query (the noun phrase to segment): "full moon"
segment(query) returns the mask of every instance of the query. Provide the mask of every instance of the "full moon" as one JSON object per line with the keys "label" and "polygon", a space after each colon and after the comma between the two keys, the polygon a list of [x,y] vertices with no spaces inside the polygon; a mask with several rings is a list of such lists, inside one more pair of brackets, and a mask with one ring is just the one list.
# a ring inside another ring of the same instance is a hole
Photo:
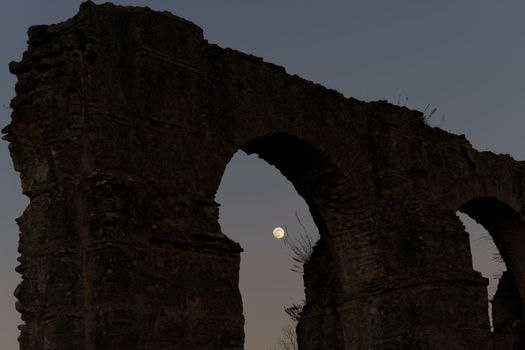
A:
{"label": "full moon", "polygon": [[277,239],[281,239],[283,238],[285,234],[285,230],[284,229],[280,227],[275,227],[273,231],[273,236]]}

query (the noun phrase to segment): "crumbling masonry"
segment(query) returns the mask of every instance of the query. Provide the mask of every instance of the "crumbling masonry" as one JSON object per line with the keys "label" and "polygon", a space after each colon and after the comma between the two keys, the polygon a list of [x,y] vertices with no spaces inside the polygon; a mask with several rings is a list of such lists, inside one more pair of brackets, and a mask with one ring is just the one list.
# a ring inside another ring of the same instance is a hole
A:
{"label": "crumbling masonry", "polygon": [[[58,25],[32,27],[29,31],[29,47],[21,61],[9,67],[18,78],[11,124],[4,129],[16,170],[21,174],[23,191],[31,200],[20,220],[20,272],[24,279],[15,292],[24,323],[20,338],[21,350],[160,350],[238,350],[243,348],[243,317],[238,277],[241,247],[222,233],[218,221],[218,206],[214,198],[227,163],[239,149],[256,154],[278,168],[308,204],[322,236],[305,271],[306,307],[297,328],[300,350],[377,349],[524,349],[525,251],[525,164],[505,155],[475,151],[465,138],[425,125],[420,112],[382,102],[364,103],[287,73],[284,69],[253,56],[207,43],[199,27],[170,13],[86,2],[75,17]],[[473,270],[468,235],[456,214],[458,210],[471,216],[489,230],[507,265],[494,302],[494,333],[490,329],[487,313],[487,280]]]}

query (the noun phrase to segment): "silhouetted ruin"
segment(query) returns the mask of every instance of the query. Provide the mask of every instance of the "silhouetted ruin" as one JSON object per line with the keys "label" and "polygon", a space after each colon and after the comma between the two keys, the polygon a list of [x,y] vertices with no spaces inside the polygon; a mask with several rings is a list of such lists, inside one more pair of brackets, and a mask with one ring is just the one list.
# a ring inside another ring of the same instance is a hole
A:
{"label": "silhouetted ruin", "polygon": [[[199,26],[166,12],[85,2],[76,17],[56,25],[29,28],[29,47],[21,61],[9,67],[18,78],[11,124],[4,129],[16,170],[21,174],[23,190],[31,202],[18,222],[21,228],[19,271],[24,279],[15,292],[24,323],[20,335],[21,350],[142,350],[146,349],[209,350],[240,350],[244,342],[242,304],[238,284],[241,247],[221,232],[214,198],[227,163],[239,149],[259,156],[279,169],[308,204],[321,236],[305,269],[306,304],[297,330],[301,350],[374,349],[524,349],[525,251],[525,162],[514,161],[510,156],[476,151],[465,138],[426,125],[420,113],[382,101],[365,103],[287,73],[284,69],[256,57],[207,43]],[[493,304],[495,330],[491,333],[487,311],[487,279],[473,270],[468,235],[456,213],[459,209],[488,229],[508,267]]]}

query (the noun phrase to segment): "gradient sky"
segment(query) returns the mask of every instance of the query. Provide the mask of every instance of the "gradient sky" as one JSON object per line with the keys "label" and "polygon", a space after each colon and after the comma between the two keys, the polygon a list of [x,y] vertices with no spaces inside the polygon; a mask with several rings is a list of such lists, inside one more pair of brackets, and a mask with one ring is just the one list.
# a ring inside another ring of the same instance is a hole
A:
{"label": "gradient sky", "polygon": [[[427,2],[413,0],[353,1],[273,0],[257,1],[235,0],[123,1],[115,3],[148,6],[154,9],[167,10],[192,21],[202,27],[208,41],[259,56],[285,67],[287,71],[340,91],[345,95],[368,101],[381,99],[421,110],[428,104],[439,109],[429,123],[458,134],[465,134],[477,149],[509,154],[520,161],[525,159],[525,24],[525,2],[521,0],[495,1],[475,0]],[[238,153],[229,164],[216,198],[221,205],[221,227],[228,236],[240,242],[245,249],[242,256],[241,285],[247,321],[247,350],[267,350],[279,335],[281,327],[288,322],[282,311],[283,305],[302,298],[302,277],[289,271],[291,261],[282,243],[271,238],[271,230],[278,225],[286,225],[291,233],[300,231],[293,213],[299,212],[309,230],[316,231],[304,202],[277,170],[255,157]],[[18,174],[13,170],[5,141],[0,147],[0,350],[16,350],[19,318],[14,309],[13,291],[20,278],[13,270],[16,265],[18,232],[14,219],[21,214],[28,201],[21,194]],[[19,59],[26,46],[26,30],[30,25],[55,23],[71,17],[78,11],[79,0],[1,0],[0,8],[0,126],[9,123],[9,101],[14,95],[15,77],[8,73],[8,61]],[[488,266],[492,252],[480,229],[468,222],[468,229],[473,235],[474,266],[489,277],[494,273]]]}

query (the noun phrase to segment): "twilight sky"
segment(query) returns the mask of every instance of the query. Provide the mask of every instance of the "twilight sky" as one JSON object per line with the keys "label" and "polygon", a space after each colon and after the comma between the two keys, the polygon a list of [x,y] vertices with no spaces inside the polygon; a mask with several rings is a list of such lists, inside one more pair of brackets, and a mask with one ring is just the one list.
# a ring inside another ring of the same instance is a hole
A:
{"label": "twilight sky", "polygon": [[[382,99],[421,110],[428,104],[439,109],[429,123],[458,134],[465,134],[477,149],[509,154],[519,160],[525,160],[525,46],[522,41],[525,34],[525,2],[521,0],[495,1],[475,0],[427,2],[412,0],[325,1],[301,0],[278,1],[154,0],[122,1],[117,4],[149,6],[154,9],[166,10],[192,21],[202,27],[208,40],[223,47],[230,47],[262,57],[266,60],[284,66],[289,72],[340,91],[345,95],[368,101]],[[247,350],[267,350],[279,336],[280,330],[288,321],[282,311],[283,305],[302,298],[302,276],[289,272],[291,261],[283,245],[271,237],[271,231],[276,225],[287,226],[291,233],[301,230],[294,216],[297,211],[311,232],[316,231],[304,202],[277,170],[256,157],[237,152],[226,171],[216,199],[221,205],[221,224],[223,232],[243,245],[241,284],[246,318]],[[28,201],[21,194],[18,174],[14,172],[7,150],[7,142],[0,143],[0,350],[16,350],[19,318],[15,310],[13,292],[20,277],[13,271],[16,265],[18,232],[14,219],[21,214]],[[32,24],[50,24],[68,19],[78,11],[79,0],[1,0],[0,5],[0,127],[9,123],[9,101],[14,95],[15,77],[8,72],[7,62],[19,59],[26,46],[26,30]],[[491,248],[479,227],[468,221],[468,229],[471,234],[475,267],[489,277],[496,271],[490,270]]]}

